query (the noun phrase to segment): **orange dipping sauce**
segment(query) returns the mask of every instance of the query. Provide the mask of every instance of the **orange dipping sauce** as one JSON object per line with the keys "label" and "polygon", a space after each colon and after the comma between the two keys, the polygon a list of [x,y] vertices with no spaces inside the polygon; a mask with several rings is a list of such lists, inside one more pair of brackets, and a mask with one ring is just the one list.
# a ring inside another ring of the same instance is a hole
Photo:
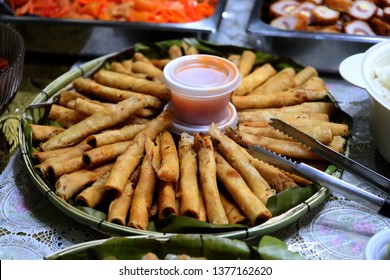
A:
{"label": "orange dipping sauce", "polygon": [[228,105],[231,93],[237,88],[240,82],[240,76],[237,68],[233,63],[226,59],[220,57],[208,55],[191,55],[178,58],[165,65],[163,78],[165,83],[172,93],[172,106],[175,117],[179,120],[190,124],[203,125],[222,120],[228,113]]}

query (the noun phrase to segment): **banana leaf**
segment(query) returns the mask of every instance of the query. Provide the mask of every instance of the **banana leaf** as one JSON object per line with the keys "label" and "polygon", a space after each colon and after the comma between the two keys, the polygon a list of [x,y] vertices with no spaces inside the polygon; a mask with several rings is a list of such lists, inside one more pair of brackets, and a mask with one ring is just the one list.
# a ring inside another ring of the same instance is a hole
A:
{"label": "banana leaf", "polygon": [[209,223],[201,221],[197,219],[185,216],[180,216],[170,215],[166,217],[166,218],[150,222],[147,230],[160,232],[165,233],[216,233],[227,232],[231,231],[244,230],[249,227],[245,225],[237,224],[233,224],[213,225]]}
{"label": "banana leaf", "polygon": [[267,208],[269,209],[273,216],[277,216],[283,213],[297,205],[301,203],[312,196],[319,190],[320,186],[313,184],[307,186],[303,188],[290,188],[283,191],[269,198],[267,204]]}
{"label": "banana leaf", "polygon": [[209,236],[194,234],[178,234],[167,239],[161,238],[152,238],[144,237],[138,238],[116,237],[96,242],[80,244],[66,249],[47,257],[46,260],[139,260],[148,252],[154,253],[160,259],[164,259],[170,254],[178,255],[185,254],[191,257],[198,258],[204,258],[210,260],[245,260],[275,260],[304,259],[299,254],[289,251],[284,242],[274,237],[268,236],[262,237],[257,248],[245,242],[239,240]]}
{"label": "banana leaf", "polygon": [[258,250],[259,253],[262,259],[267,260],[304,260],[305,258],[301,255],[297,253],[288,250],[287,245],[282,241],[274,237],[265,235],[267,236],[263,236],[259,243]]}

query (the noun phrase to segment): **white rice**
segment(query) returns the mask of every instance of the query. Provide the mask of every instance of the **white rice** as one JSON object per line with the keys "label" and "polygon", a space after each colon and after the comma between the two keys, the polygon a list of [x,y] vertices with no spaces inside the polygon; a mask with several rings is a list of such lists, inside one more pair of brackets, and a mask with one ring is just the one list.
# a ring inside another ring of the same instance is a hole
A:
{"label": "white rice", "polygon": [[375,70],[374,85],[379,89],[382,96],[389,102],[390,102],[390,65],[388,66],[380,67],[376,69]]}

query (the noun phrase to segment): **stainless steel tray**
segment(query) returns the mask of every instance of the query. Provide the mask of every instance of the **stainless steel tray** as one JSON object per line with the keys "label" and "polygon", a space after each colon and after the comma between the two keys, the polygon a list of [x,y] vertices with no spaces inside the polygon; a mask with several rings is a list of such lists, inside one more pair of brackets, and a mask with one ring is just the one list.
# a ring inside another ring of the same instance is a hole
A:
{"label": "stainless steel tray", "polygon": [[181,31],[207,33],[216,32],[223,12],[224,11],[227,0],[219,0],[213,15],[209,17],[199,21],[180,24],[174,23],[158,23],[136,22],[110,21],[94,20],[63,19],[58,19],[46,18],[35,16],[25,16],[19,17],[0,13],[0,21],[16,23],[26,23],[53,24],[79,25],[84,26],[118,27],[124,27],[128,29],[145,30],[177,31]]}
{"label": "stainless steel tray", "polygon": [[247,33],[259,36],[260,44],[261,48],[265,51],[270,52],[277,56],[287,56],[292,58],[297,62],[303,65],[311,65],[321,72],[330,73],[338,73],[339,63],[352,54],[363,52],[376,43],[389,39],[390,37],[354,35],[339,33],[311,32],[303,31],[294,31],[278,29],[271,26],[265,21],[266,16],[268,12],[266,8],[266,1],[262,0],[256,0],[247,26]]}
{"label": "stainless steel tray", "polygon": [[35,16],[23,16],[21,17],[13,16],[0,12],[0,22],[10,23],[24,38],[26,45],[26,50],[35,52],[87,56],[101,56],[108,53],[119,51],[137,42],[148,42],[187,37],[195,37],[199,39],[207,39],[210,34],[217,32],[222,18],[222,14],[225,10],[227,0],[219,0],[214,12],[212,16],[199,21],[186,23],[162,23],[130,22],[91,20],[61,19],[52,19]]}

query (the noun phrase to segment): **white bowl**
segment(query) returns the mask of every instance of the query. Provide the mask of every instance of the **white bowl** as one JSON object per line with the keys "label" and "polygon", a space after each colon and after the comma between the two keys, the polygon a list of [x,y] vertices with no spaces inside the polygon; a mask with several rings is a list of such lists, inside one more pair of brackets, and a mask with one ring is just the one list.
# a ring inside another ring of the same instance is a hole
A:
{"label": "white bowl", "polygon": [[388,247],[390,243],[390,228],[389,228],[382,230],[375,234],[368,242],[365,249],[364,255],[365,259],[370,260],[390,260],[390,253]]}
{"label": "white bowl", "polygon": [[376,86],[374,80],[375,74],[375,70],[381,67],[390,65],[390,40],[375,44],[365,52],[353,55],[345,59],[339,66],[339,72],[344,79],[353,84],[366,90],[370,97],[369,111],[370,127],[371,132],[378,150],[387,161],[390,162],[390,107],[390,97],[387,99],[382,95],[380,90]]}

